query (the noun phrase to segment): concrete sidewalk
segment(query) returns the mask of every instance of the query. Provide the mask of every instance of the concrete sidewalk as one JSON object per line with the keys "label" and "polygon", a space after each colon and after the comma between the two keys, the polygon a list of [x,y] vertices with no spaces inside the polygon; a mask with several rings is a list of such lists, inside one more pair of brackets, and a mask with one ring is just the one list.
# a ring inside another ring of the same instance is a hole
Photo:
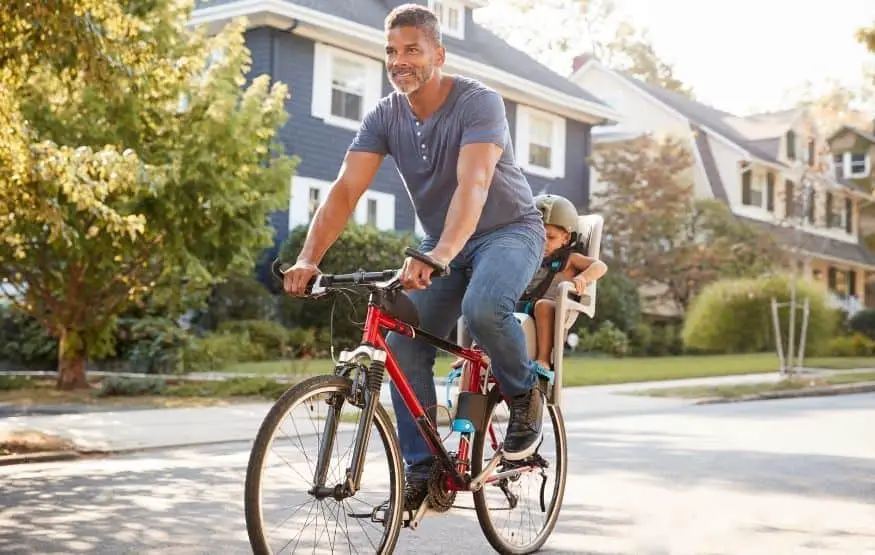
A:
{"label": "concrete sidewalk", "polygon": [[[38,414],[0,418],[0,436],[15,430],[36,430],[70,439],[81,451],[122,451],[253,440],[263,419],[273,402],[235,404],[219,407],[159,409],[120,409],[45,415]],[[563,412],[567,419],[592,419],[627,414],[643,414],[674,410],[694,404],[694,400],[628,395],[635,391],[665,387],[775,382],[781,377],[775,372],[759,374],[568,388],[564,390]],[[437,402],[446,407],[447,392],[443,383],[436,383]],[[384,384],[380,397],[387,410],[393,410],[388,384]],[[449,394],[454,397],[457,389],[454,385]]]}

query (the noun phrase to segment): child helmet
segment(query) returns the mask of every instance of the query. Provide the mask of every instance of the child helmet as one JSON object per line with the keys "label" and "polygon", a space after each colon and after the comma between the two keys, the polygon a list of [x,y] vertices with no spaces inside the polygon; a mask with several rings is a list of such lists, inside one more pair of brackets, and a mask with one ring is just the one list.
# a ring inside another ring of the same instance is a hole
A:
{"label": "child helmet", "polygon": [[562,196],[550,194],[543,194],[535,197],[535,205],[541,213],[545,225],[553,225],[563,229],[569,233],[574,234],[578,233],[578,214],[577,210],[569,200]]}

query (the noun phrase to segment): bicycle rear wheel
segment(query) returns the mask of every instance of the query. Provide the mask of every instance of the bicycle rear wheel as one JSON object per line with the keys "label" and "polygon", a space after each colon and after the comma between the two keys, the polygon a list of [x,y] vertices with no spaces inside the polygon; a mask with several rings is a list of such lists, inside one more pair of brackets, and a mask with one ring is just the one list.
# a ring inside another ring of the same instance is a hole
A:
{"label": "bicycle rear wheel", "polygon": [[[555,527],[563,500],[567,474],[567,447],[564,421],[559,406],[546,406],[543,427],[543,441],[536,454],[524,461],[502,462],[493,473],[504,477],[487,483],[478,491],[473,493],[475,508],[482,531],[494,549],[503,554],[528,554],[539,550],[547,540]],[[488,429],[476,433],[472,448],[472,475],[477,476],[488,463],[498,446],[502,444],[510,409],[502,398],[497,386],[492,386],[487,403],[487,422],[493,426],[494,434]]]}
{"label": "bicycle rear wheel", "polygon": [[[383,407],[376,405],[360,490],[353,496],[342,496],[363,404],[352,390],[352,381],[345,377],[326,375],[308,379],[294,386],[277,401],[265,418],[258,432],[250,455],[245,484],[245,515],[251,547],[256,555],[303,552],[391,553],[397,541],[402,522],[403,490],[402,460],[392,421]],[[279,484],[284,490],[273,494],[266,492],[266,472],[280,466]],[[321,451],[330,456],[320,478],[318,462]],[[294,410],[302,411],[309,422],[286,417]],[[313,453],[296,454],[290,451],[304,449],[307,443],[316,447]],[[282,451],[275,463],[268,463],[268,456],[275,451]],[[277,436],[287,429],[292,432],[291,442]],[[375,486],[379,494],[364,499]],[[353,415],[341,414],[344,408],[354,409]],[[374,427],[381,441],[374,441]],[[340,445],[343,440],[349,440],[348,447]],[[318,494],[314,485],[323,486]],[[274,518],[274,526],[266,523]]]}

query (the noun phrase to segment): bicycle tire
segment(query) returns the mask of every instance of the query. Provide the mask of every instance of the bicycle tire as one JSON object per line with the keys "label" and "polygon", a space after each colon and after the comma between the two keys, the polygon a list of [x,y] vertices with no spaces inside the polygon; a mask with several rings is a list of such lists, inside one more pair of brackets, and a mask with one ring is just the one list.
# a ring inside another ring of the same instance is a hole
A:
{"label": "bicycle tire", "polygon": [[[288,390],[277,400],[263,420],[251,449],[245,482],[244,503],[245,518],[251,547],[255,555],[273,555],[264,532],[261,507],[261,480],[269,440],[274,436],[274,432],[286,415],[298,404],[315,394],[335,392],[343,394],[347,399],[352,390],[352,381],[345,377],[329,375],[311,377],[299,383]],[[390,464],[390,492],[398,502],[394,503],[393,511],[376,553],[391,553],[396,545],[401,529],[403,513],[403,469],[400,448],[392,421],[384,407],[378,403],[375,408],[373,421],[379,433]]]}
{"label": "bicycle tire", "polygon": [[[473,493],[475,508],[480,527],[492,547],[503,555],[519,555],[532,553],[538,551],[548,539],[556,525],[563,502],[567,478],[567,440],[564,420],[560,407],[546,404],[545,409],[550,415],[555,435],[557,472],[558,478],[554,492],[555,497],[550,507],[546,523],[534,541],[524,546],[510,545],[503,539],[493,523],[487,505],[486,492],[489,485],[485,484],[479,491]],[[472,476],[478,475],[487,463],[484,459],[484,451],[489,434],[485,429],[483,433],[476,433],[473,441],[471,458]],[[491,421],[495,408],[503,400],[497,386],[490,390],[486,410],[486,423]]]}

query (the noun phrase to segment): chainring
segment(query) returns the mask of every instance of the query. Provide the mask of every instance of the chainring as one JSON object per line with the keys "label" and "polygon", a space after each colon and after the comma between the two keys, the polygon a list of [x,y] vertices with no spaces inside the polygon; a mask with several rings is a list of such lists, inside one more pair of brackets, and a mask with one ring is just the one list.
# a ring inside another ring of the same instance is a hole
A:
{"label": "chainring", "polygon": [[439,467],[439,465],[435,465],[429,475],[427,483],[427,497],[430,508],[434,511],[440,513],[448,511],[452,506],[455,500],[457,492],[453,490],[448,490],[447,485],[448,478],[446,471]]}

